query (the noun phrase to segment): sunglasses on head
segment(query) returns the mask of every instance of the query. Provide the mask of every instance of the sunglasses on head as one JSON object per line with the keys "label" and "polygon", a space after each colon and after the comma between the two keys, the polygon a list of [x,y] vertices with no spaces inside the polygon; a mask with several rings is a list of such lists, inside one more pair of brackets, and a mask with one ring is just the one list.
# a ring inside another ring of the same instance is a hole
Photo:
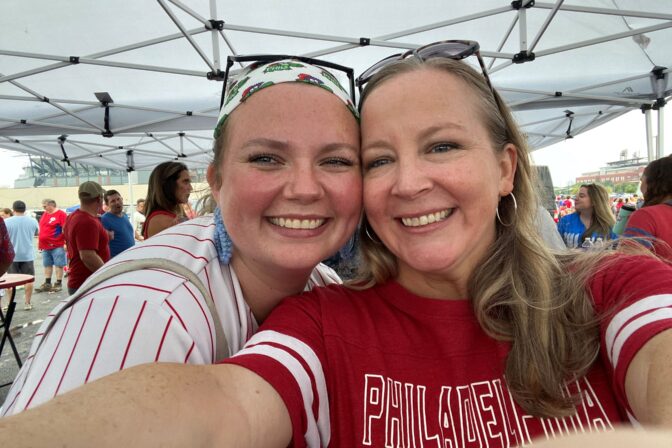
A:
{"label": "sunglasses on head", "polygon": [[349,83],[349,93],[353,104],[356,104],[355,99],[355,89],[354,72],[352,68],[344,66],[328,61],[306,57],[299,56],[276,54],[278,55],[248,55],[228,56],[221,96],[220,109],[224,103],[228,85],[230,69],[234,63],[252,62],[248,66],[244,67],[236,76],[240,76],[253,70],[260,65],[266,64],[286,59],[292,59],[312,65],[343,72],[348,77]]}
{"label": "sunglasses on head", "polygon": [[425,45],[418,48],[384,58],[363,72],[355,81],[361,95],[363,87],[368,81],[385,67],[395,62],[411,57],[415,57],[422,61],[426,61],[435,58],[445,58],[457,60],[461,60],[473,55],[477,58],[483,75],[496,100],[497,99],[483,60],[480,54],[480,46],[478,42],[466,40],[446,40]]}

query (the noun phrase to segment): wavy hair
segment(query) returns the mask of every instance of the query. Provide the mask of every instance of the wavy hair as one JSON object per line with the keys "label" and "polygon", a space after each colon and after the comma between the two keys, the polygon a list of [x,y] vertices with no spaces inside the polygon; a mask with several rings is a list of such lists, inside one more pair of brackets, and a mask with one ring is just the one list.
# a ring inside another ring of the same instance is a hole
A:
{"label": "wavy hair", "polygon": [[582,242],[585,238],[589,238],[595,233],[602,236],[602,238],[606,240],[611,238],[611,231],[616,221],[614,215],[611,211],[609,203],[609,192],[601,185],[592,183],[580,185],[580,188],[586,188],[592,205],[593,210],[591,220],[591,224],[585,231],[580,240]]}
{"label": "wavy hair", "polygon": [[[479,324],[488,335],[498,340],[510,342],[510,351],[506,359],[505,376],[509,390],[521,407],[531,414],[541,416],[559,416],[572,414],[580,397],[566,395],[561,388],[565,382],[585,375],[599,353],[599,337],[598,328],[587,286],[589,278],[605,255],[601,252],[576,255],[551,253],[539,236],[535,223],[535,215],[539,202],[535,188],[535,173],[530,163],[526,142],[506,105],[498,94],[493,95],[481,74],[464,63],[448,59],[436,58],[423,62],[413,57],[384,67],[368,84],[361,98],[362,106],[377,87],[400,74],[423,70],[438,70],[462,80],[471,90],[495,151],[502,151],[509,142],[517,148],[517,162],[513,193],[517,200],[517,211],[510,196],[501,199],[498,212],[506,226],[495,220],[496,239],[468,281],[468,296]],[[361,228],[362,271],[354,286],[362,289],[397,277],[397,263],[394,255],[380,242],[365,219]]]}
{"label": "wavy hair", "polygon": [[656,160],[650,163],[645,169],[643,174],[645,178],[646,186],[646,193],[644,196],[644,206],[657,205],[671,198],[672,196],[672,154]]}

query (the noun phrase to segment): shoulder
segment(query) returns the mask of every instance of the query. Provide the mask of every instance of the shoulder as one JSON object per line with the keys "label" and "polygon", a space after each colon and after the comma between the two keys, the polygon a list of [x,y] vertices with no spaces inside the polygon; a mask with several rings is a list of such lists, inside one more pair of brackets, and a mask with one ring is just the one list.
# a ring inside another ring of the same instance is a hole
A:
{"label": "shoulder", "polygon": [[[94,273],[93,278],[104,274],[110,269],[123,269],[115,266],[126,264],[129,268],[128,272],[120,273],[105,282],[133,289],[150,289],[159,294],[160,298],[166,298],[173,294],[184,284],[188,282],[186,278],[162,268],[151,266],[151,259],[169,260],[182,266],[198,276],[211,265],[218,264],[217,254],[213,239],[214,231],[214,224],[210,225],[212,218],[205,217],[196,219],[196,223],[191,222],[172,227],[174,232],[156,235],[149,240],[135,245],[115,257],[113,261]],[[207,277],[203,283],[208,282]]]}
{"label": "shoulder", "polygon": [[313,270],[309,278],[306,286],[306,290],[331,284],[339,284],[343,282],[338,275],[333,269],[326,265],[320,262]]}
{"label": "shoulder", "polygon": [[620,308],[649,297],[661,295],[672,295],[672,265],[668,264],[653,256],[645,255],[634,255],[614,254],[603,260],[590,281],[590,288],[598,314],[614,308]]}
{"label": "shoulder", "polygon": [[122,261],[127,259],[148,258],[166,258],[182,264],[196,261],[200,263],[209,263],[212,259],[217,260],[216,247],[214,241],[214,221],[212,215],[207,215],[171,227],[134,246],[116,257],[115,260]]}
{"label": "shoulder", "polygon": [[164,210],[155,210],[146,217],[147,220],[157,217],[165,216],[168,217],[175,218],[177,214]]}

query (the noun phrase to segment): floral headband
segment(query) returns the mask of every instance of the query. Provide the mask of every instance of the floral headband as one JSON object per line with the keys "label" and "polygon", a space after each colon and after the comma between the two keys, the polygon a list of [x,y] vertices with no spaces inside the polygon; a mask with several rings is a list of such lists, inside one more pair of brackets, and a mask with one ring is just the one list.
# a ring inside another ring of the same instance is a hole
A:
{"label": "floral headband", "polygon": [[227,86],[214,133],[215,139],[219,136],[223,124],[234,109],[244,102],[253,94],[265,88],[278,84],[288,82],[300,82],[314,85],[334,94],[343,102],[351,113],[358,119],[359,115],[351,96],[342,86],[334,75],[325,68],[302,61],[298,59],[288,58],[271,62],[256,62],[249,65]]}

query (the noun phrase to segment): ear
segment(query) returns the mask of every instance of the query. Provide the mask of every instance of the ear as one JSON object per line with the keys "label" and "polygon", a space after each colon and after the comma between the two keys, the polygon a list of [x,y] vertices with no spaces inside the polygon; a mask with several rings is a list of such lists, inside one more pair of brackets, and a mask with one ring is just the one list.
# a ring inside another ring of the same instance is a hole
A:
{"label": "ear", "polygon": [[507,195],[513,191],[514,187],[514,181],[517,165],[518,152],[516,146],[508,142],[500,154],[500,179],[499,192],[502,197]]}
{"label": "ear", "polygon": [[212,196],[216,203],[219,205],[218,200],[219,195],[219,191],[221,188],[221,180],[218,179],[218,175],[216,171],[216,167],[211,163],[208,167],[206,173],[206,178],[211,190]]}

